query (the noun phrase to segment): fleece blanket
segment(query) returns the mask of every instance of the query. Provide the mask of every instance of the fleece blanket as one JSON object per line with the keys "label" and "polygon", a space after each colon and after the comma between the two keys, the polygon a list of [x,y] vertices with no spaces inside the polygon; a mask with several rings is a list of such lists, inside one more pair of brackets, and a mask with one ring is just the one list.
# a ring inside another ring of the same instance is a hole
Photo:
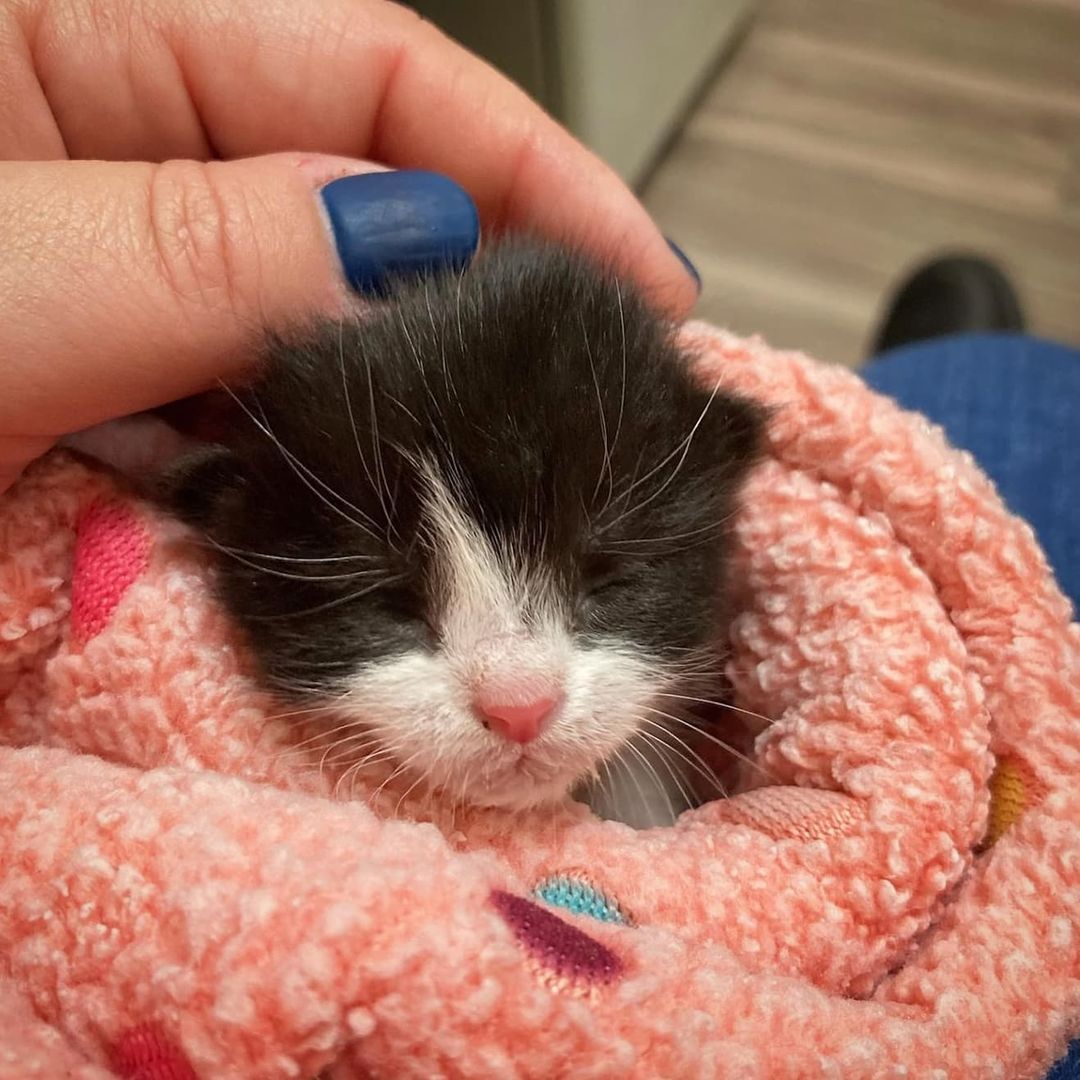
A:
{"label": "fleece blanket", "polygon": [[1028,526],[1009,515],[977,467],[924,421],[872,393],[851,373],[698,325],[686,329],[703,381],[719,380],[772,406],[768,459],[758,471],[738,530],[739,594],[728,671],[742,715],[759,724],[741,792],[685,813],[673,827],[640,831],[598,819],[577,803],[526,815],[444,808],[384,772],[349,773],[311,716],[293,715],[257,689],[243,645],[213,602],[204,555],[183,528],[140,503],[108,472],[60,452],[36,464],[0,507],[0,1078],[213,1078],[726,1078],[1041,1077],[1080,1027],[1080,633]]}

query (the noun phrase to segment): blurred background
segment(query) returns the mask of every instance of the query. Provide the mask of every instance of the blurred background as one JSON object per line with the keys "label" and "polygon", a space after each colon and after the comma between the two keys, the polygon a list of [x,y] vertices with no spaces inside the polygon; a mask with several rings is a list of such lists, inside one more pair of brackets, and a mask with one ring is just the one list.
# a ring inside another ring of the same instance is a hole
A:
{"label": "blurred background", "polygon": [[721,325],[849,365],[861,362],[891,291],[914,265],[943,250],[982,253],[998,261],[1017,285],[1034,334],[1080,345],[1080,0],[512,0],[423,0],[410,5],[511,76],[633,184],[662,228],[683,247],[702,273],[704,289],[697,313]]}

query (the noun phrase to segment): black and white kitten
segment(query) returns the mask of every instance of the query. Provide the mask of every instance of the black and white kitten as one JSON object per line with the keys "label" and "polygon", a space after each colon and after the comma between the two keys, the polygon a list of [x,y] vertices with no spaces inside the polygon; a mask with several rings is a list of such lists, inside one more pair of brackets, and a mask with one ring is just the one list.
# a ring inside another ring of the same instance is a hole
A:
{"label": "black and white kitten", "polygon": [[169,502],[217,551],[219,597],[250,640],[267,685],[291,700],[333,704],[337,727],[350,721],[432,789],[482,805],[521,808],[559,798],[644,731],[662,739],[678,695],[707,699],[716,689],[729,537],[743,482],[759,452],[764,411],[748,401],[696,381],[671,326],[627,283],[562,249],[518,240],[483,254],[468,271],[405,284],[359,321],[324,325],[271,345],[257,380],[236,394],[247,416],[229,444],[189,459],[172,477]]}

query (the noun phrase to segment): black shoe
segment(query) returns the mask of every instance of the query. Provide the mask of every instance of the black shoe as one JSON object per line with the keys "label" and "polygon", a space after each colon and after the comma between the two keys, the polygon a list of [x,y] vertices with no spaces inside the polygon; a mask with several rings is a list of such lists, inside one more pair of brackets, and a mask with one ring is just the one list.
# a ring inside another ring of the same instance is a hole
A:
{"label": "black shoe", "polygon": [[1000,269],[983,258],[956,255],[940,257],[924,265],[913,273],[895,295],[874,342],[871,356],[908,343],[962,332],[1023,331],[1024,320],[1019,300],[1012,286]]}

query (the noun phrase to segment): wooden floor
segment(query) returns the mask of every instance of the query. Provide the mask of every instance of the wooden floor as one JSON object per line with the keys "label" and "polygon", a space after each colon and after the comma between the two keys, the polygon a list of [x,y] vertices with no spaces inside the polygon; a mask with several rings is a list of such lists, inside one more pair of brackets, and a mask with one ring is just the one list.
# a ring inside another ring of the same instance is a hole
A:
{"label": "wooden floor", "polygon": [[850,365],[860,361],[890,290],[908,268],[944,249],[987,253],[1005,266],[1020,290],[1034,333],[1080,345],[1080,0],[762,0],[746,38],[703,97],[645,189],[645,201],[664,229],[688,252],[705,279],[699,313],[715,322]]}

